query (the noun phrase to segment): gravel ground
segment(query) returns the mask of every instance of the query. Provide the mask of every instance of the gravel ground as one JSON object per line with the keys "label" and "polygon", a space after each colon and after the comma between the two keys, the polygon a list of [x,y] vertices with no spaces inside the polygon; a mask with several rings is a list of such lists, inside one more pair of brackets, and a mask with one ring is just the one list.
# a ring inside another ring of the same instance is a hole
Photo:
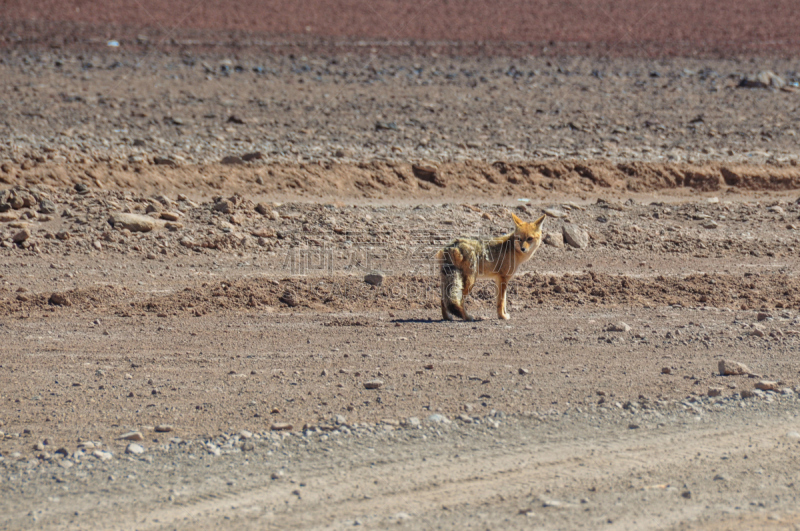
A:
{"label": "gravel ground", "polygon": [[[155,528],[404,526],[410,528],[752,528],[796,526],[797,362],[800,290],[797,274],[800,172],[796,164],[797,76],[792,63],[778,59],[516,59],[463,57],[379,58],[219,53],[75,49],[4,49],[0,64],[0,342],[0,508],[3,528]],[[546,242],[511,285],[509,323],[494,320],[491,285],[481,282],[468,304],[483,321],[440,323],[432,253],[455,235],[499,235],[510,229],[510,212],[530,220],[547,211]],[[746,364],[736,376],[720,375],[723,360]],[[364,276],[378,269],[383,282],[368,285]]]}

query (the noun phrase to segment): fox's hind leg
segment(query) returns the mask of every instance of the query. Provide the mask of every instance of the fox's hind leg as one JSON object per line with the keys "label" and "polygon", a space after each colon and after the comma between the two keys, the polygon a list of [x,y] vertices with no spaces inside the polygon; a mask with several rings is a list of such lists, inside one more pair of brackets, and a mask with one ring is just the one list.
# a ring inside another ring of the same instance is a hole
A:
{"label": "fox's hind leg", "polygon": [[461,296],[461,307],[463,314],[463,318],[468,321],[473,321],[475,320],[472,316],[467,313],[465,305],[467,296],[471,293],[471,291],[475,284],[476,279],[474,275],[464,272],[462,275],[462,284],[463,284]]}
{"label": "fox's hind leg", "polygon": [[467,313],[463,306],[463,283],[461,274],[457,271],[442,272],[442,306],[443,318],[447,320],[452,320],[452,314],[466,320],[473,320]]}
{"label": "fox's hind leg", "polygon": [[451,321],[454,315],[468,321],[474,320],[466,311],[464,307],[464,300],[474,284],[474,275],[469,271],[462,271],[463,266],[468,266],[468,262],[464,260],[460,251],[456,248],[448,248],[437,253],[436,258],[440,265],[442,310],[443,319]]}

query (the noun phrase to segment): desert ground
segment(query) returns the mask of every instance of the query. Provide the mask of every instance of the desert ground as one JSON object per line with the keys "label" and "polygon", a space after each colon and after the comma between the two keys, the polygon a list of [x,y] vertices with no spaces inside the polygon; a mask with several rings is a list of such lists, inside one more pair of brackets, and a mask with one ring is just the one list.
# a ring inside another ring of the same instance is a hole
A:
{"label": "desert ground", "polygon": [[[533,19],[512,1],[499,13],[479,1],[468,11],[436,0],[423,8],[319,2],[249,6],[260,18],[216,4],[186,9],[180,25],[162,2],[122,3],[116,11],[93,3],[9,3],[0,36],[0,529],[385,529],[797,529],[800,444],[800,279],[797,265],[800,254],[800,94],[790,4],[779,2],[742,22],[748,1],[731,10],[714,4],[690,17],[677,2],[654,9],[641,2],[596,3],[567,15],[544,1]],[[476,322],[442,322],[434,252],[457,236],[500,236],[513,228],[511,212],[528,221],[546,213],[544,243],[511,283],[508,321],[496,319],[493,283],[481,280],[467,302]],[[320,14],[337,8],[352,11],[352,26]]]}

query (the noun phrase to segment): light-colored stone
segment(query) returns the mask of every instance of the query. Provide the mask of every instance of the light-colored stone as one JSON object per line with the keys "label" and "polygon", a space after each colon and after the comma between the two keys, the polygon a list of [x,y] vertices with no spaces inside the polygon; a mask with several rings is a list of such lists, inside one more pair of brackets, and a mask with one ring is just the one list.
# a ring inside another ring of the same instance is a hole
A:
{"label": "light-colored stone", "polygon": [[364,383],[364,387],[367,389],[378,389],[384,385],[384,381],[379,379],[373,379],[375,380],[371,380]]}
{"label": "light-colored stone", "polygon": [[155,432],[164,433],[173,431],[173,427],[170,425],[165,424],[162,424],[155,426]]}
{"label": "light-colored stone", "polygon": [[733,375],[746,375],[751,373],[750,369],[745,365],[741,363],[729,360],[721,360],[718,364],[719,373],[726,376]]}
{"label": "light-colored stone", "polygon": [[117,438],[118,440],[141,441],[145,440],[142,433],[138,431],[132,431],[124,434]]}
{"label": "light-colored stone", "polygon": [[557,248],[564,248],[564,243],[563,236],[560,234],[551,233],[547,233],[543,239],[543,243],[552,247]]}
{"label": "light-colored stone", "polygon": [[144,453],[146,449],[140,445],[135,443],[131,443],[127,445],[125,452],[127,454],[136,455],[140,455]]}
{"label": "light-colored stone", "polygon": [[614,332],[621,332],[626,333],[632,330],[630,326],[624,322],[619,322],[608,325],[607,331]]}
{"label": "light-colored stone", "polygon": [[114,458],[114,454],[110,452],[105,452],[102,450],[95,450],[92,454],[93,456],[102,461],[109,461]]}
{"label": "light-colored stone", "polygon": [[583,249],[587,247],[589,243],[589,238],[588,233],[579,227],[573,224],[567,223],[562,227],[562,234],[565,243],[575,248]]}
{"label": "light-colored stone", "polygon": [[428,421],[434,423],[439,423],[448,424],[452,422],[448,419],[448,418],[443,415],[439,414],[433,414],[428,417]]}
{"label": "light-colored stone", "polygon": [[567,213],[561,210],[553,208],[547,208],[549,209],[544,209],[544,213],[548,216],[555,218],[565,218],[567,217]]}
{"label": "light-colored stone", "polygon": [[109,221],[113,227],[121,227],[132,232],[149,232],[159,227],[163,226],[164,221],[160,221],[150,216],[128,213],[113,213]]}
{"label": "light-colored stone", "polygon": [[273,422],[271,425],[270,429],[273,431],[291,431],[293,426],[291,424],[284,422]]}
{"label": "light-colored stone", "polygon": [[755,384],[756,389],[764,391],[778,391],[779,387],[778,383],[774,381],[761,380]]}

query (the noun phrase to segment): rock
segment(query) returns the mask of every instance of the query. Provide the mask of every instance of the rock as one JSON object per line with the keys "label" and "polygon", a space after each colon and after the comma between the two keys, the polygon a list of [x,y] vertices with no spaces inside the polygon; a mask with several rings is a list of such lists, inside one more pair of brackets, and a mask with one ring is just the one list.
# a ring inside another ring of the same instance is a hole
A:
{"label": "rock", "polygon": [[589,237],[587,232],[573,224],[565,224],[562,229],[562,234],[565,243],[575,248],[583,249],[587,247],[589,243]]}
{"label": "rock", "polygon": [[364,387],[367,389],[378,389],[384,385],[384,381],[379,379],[373,379],[375,380],[371,380],[364,383]]}
{"label": "rock", "polygon": [[568,214],[563,211],[557,209],[551,208],[547,208],[549,209],[544,209],[544,213],[548,216],[556,218],[566,218]]}
{"label": "rock", "polygon": [[421,425],[421,421],[416,417],[409,417],[405,422],[406,426],[417,427]]}
{"label": "rock", "polygon": [[263,203],[258,203],[255,208],[256,212],[265,216],[269,214],[271,210],[269,206]]}
{"label": "rock", "polygon": [[276,233],[273,229],[266,227],[261,227],[263,228],[258,228],[251,231],[251,235],[256,237],[263,238],[276,238]]}
{"label": "rock", "polygon": [[785,86],[786,84],[785,80],[782,77],[771,71],[770,70],[759,72],[755,79],[765,87],[769,87],[779,89]]}
{"label": "rock", "polygon": [[214,204],[213,209],[214,210],[225,214],[229,214],[233,212],[235,208],[234,203],[227,199],[221,199]]}
{"label": "rock", "polygon": [[779,388],[778,382],[762,380],[755,384],[756,389],[764,391],[777,391]]}
{"label": "rock", "polygon": [[334,420],[335,424],[340,425],[345,425],[347,422],[346,416],[339,414],[334,417]]}
{"label": "rock", "polygon": [[770,318],[770,314],[769,314],[765,312],[758,312],[757,317],[757,321],[764,321]]}
{"label": "rock", "polygon": [[12,241],[18,244],[23,242],[29,239],[31,235],[30,229],[23,229],[18,232],[12,237]]}
{"label": "rock", "polygon": [[241,446],[241,450],[244,452],[251,452],[255,450],[255,444],[251,441],[245,441]]}
{"label": "rock", "polygon": [[247,430],[241,430],[239,433],[240,438],[244,439],[248,439],[252,438],[253,435],[252,432],[251,432]]}
{"label": "rock", "polygon": [[740,395],[743,399],[747,398],[751,398],[755,396],[755,392],[752,390],[742,390],[741,392],[740,390]]}
{"label": "rock", "polygon": [[140,445],[135,443],[131,443],[127,445],[125,452],[126,454],[139,455],[143,454],[146,450]]}
{"label": "rock", "polygon": [[770,88],[781,89],[787,84],[784,79],[770,70],[760,72],[753,78],[746,77],[741,80],[738,86],[741,88]]}
{"label": "rock", "polygon": [[284,422],[274,422],[273,424],[272,422],[270,429],[273,431],[288,431],[292,430],[293,426],[291,424]]}
{"label": "rock", "polygon": [[154,156],[153,161],[153,165],[162,165],[172,167],[178,167],[177,161],[169,157]]}
{"label": "rock", "polygon": [[242,160],[246,162],[250,162],[256,160],[261,160],[265,157],[264,156],[262,152],[250,152],[243,155],[242,156]]}
{"label": "rock", "polygon": [[89,189],[87,185],[83,183],[78,183],[74,185],[74,187],[75,191],[79,194],[83,195],[89,192]]}
{"label": "rock", "polygon": [[48,300],[48,304],[52,305],[63,306],[71,306],[71,302],[65,295],[58,293],[53,293]]}
{"label": "rock", "polygon": [[468,415],[464,414],[460,414],[457,418],[463,422],[466,423],[472,423],[473,421],[473,419]]}
{"label": "rock", "polygon": [[70,233],[64,230],[60,231],[55,235],[58,240],[62,241],[66,241],[70,239],[71,237]]}
{"label": "rock", "polygon": [[519,368],[518,371],[519,374],[522,375],[528,375],[529,373],[529,371],[527,369],[523,368]]}
{"label": "rock", "polygon": [[661,373],[663,374],[667,374],[667,375],[671,374],[671,368],[669,367],[664,367],[661,369]]}
{"label": "rock", "polygon": [[543,243],[550,246],[557,248],[564,248],[564,240],[562,235],[553,233],[547,233],[543,239]]}
{"label": "rock", "polygon": [[92,455],[96,458],[102,461],[108,461],[112,459],[113,459],[113,454],[110,452],[97,449],[92,452]]}
{"label": "rock", "polygon": [[165,224],[165,228],[170,231],[173,232],[177,231],[184,228],[183,224],[179,222],[166,222]]}
{"label": "rock", "polygon": [[129,213],[114,213],[109,220],[109,223],[115,228],[120,227],[128,230],[132,232],[150,232],[159,226],[157,220],[149,216]]}
{"label": "rock", "polygon": [[19,219],[19,214],[12,210],[0,213],[0,222],[10,222],[15,221]]}
{"label": "rock", "polygon": [[237,165],[244,164],[244,160],[240,157],[235,155],[228,155],[230,156],[225,156],[221,161],[222,164],[227,165]]}
{"label": "rock", "polygon": [[221,451],[220,448],[215,445],[211,443],[207,443],[205,447],[207,452],[212,455],[219,457],[221,455]]}
{"label": "rock", "polygon": [[751,373],[750,369],[745,365],[738,362],[727,360],[721,360],[718,364],[719,373],[724,376],[735,375],[746,375]]}
{"label": "rock", "polygon": [[626,333],[630,331],[631,327],[627,324],[623,322],[620,322],[608,325],[607,331],[614,332],[621,332]]}
{"label": "rock", "polygon": [[796,431],[791,431],[786,434],[787,438],[791,440],[796,442],[800,442],[800,434]]}
{"label": "rock", "polygon": [[681,496],[686,499],[691,499],[692,495],[690,491],[685,491],[681,493]]}
{"label": "rock", "polygon": [[173,431],[173,427],[170,425],[162,424],[155,426],[155,432],[164,433]]}
{"label": "rock", "polygon": [[709,229],[714,229],[718,228],[719,225],[713,220],[706,220],[700,225],[704,228]]}
{"label": "rock", "polygon": [[717,397],[722,395],[723,389],[718,387],[709,387],[708,392],[708,396],[711,397]]}
{"label": "rock", "polygon": [[435,166],[426,164],[414,164],[412,167],[412,172],[414,176],[423,181],[428,182],[440,187],[445,187],[446,184],[443,179],[438,170]]}
{"label": "rock", "polygon": [[162,219],[168,221],[176,222],[180,219],[180,215],[179,214],[174,212],[165,211],[160,213],[160,219]]}
{"label": "rock", "polygon": [[365,283],[376,286],[380,286],[383,282],[385,278],[385,274],[379,271],[373,271],[364,276],[364,281]]}
{"label": "rock", "polygon": [[630,429],[640,429],[640,425],[634,423],[630,423],[628,427]]}
{"label": "rock", "polygon": [[299,306],[300,302],[295,293],[287,289],[278,300],[290,307],[294,307]]}
{"label": "rock", "polygon": [[728,477],[722,474],[716,474],[713,479],[715,481],[728,481]]}
{"label": "rock", "polygon": [[142,433],[138,431],[132,431],[124,434],[117,438],[117,440],[142,441],[144,440]]}
{"label": "rock", "polygon": [[760,327],[755,327],[750,331],[749,335],[762,338],[766,335],[765,334],[764,330]]}
{"label": "rock", "polygon": [[441,423],[448,424],[452,422],[446,417],[440,414],[433,414],[428,417],[428,421],[434,423]]}

